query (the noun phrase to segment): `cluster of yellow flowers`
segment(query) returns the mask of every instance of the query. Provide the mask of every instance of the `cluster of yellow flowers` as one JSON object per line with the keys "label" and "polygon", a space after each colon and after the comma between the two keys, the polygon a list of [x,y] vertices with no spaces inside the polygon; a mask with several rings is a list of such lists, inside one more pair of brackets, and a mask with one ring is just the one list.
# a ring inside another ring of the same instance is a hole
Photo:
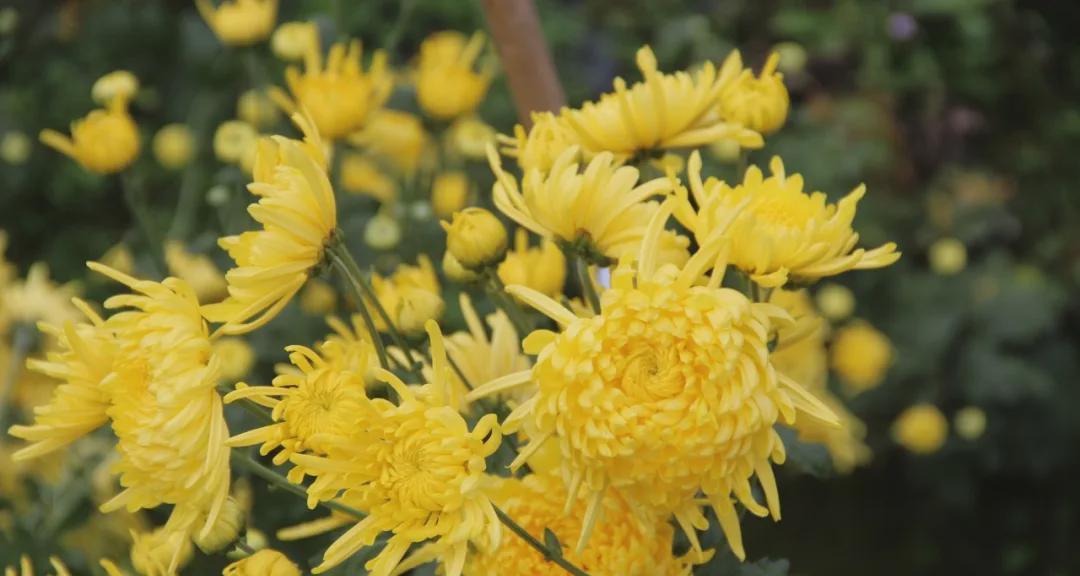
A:
{"label": "cluster of yellow flowers", "polygon": [[[713,555],[699,541],[711,507],[734,555],[745,559],[739,508],[779,521],[782,511],[773,467],[787,458],[777,426],[793,426],[804,441],[824,443],[841,471],[867,460],[863,426],[826,385],[831,365],[852,395],[879,384],[892,359],[891,345],[879,331],[855,319],[831,334],[828,323],[849,317],[854,301],[838,284],[821,288],[816,305],[803,287],[844,272],[886,267],[901,256],[893,243],[863,249],[852,225],[864,186],[834,204],[773,157],[769,177],[752,165],[732,183],[707,174],[699,150],[719,145],[754,151],[784,124],[790,102],[773,54],[758,75],[744,67],[739,52],[691,71],[663,72],[647,45],[636,53],[641,81],[614,80],[612,91],[578,107],[534,114],[531,123],[499,138],[475,113],[493,78],[482,34],[436,33],[423,42],[409,78],[426,119],[386,107],[397,77],[380,51],[365,70],[359,41],[333,43],[325,59],[314,23],[276,24],[276,0],[197,1],[200,12],[222,42],[241,47],[268,39],[279,59],[304,62],[286,69],[283,88],[245,93],[235,119],[219,127],[213,145],[218,158],[250,172],[254,229],[218,241],[235,264],[223,277],[209,260],[170,243],[163,255],[174,276],[157,283],[97,262],[88,266],[130,290],[105,301],[108,317],[76,299],[80,320],[62,297],[35,318],[56,345],[30,367],[61,382],[30,424],[12,426],[11,434],[30,443],[12,456],[17,462],[54,452],[107,423],[115,434],[117,459],[110,469],[124,490],[100,506],[104,512],[173,506],[167,524],[135,537],[132,564],[142,574],[175,574],[194,552],[223,550],[242,533],[245,507],[230,495],[231,457],[306,492],[308,507],[326,506],[331,515],[278,533],[284,541],[346,527],[312,572],[326,572],[365,548],[379,546],[366,569],[386,576],[437,560],[447,575],[582,573],[597,575],[687,574]],[[364,236],[379,251],[398,244],[398,196],[425,184],[432,192],[428,205],[448,234],[441,267],[449,281],[488,291],[498,310],[483,318],[465,293],[458,300],[467,329],[445,335],[438,322],[447,306],[438,273],[427,253],[385,275],[361,271],[338,228],[340,191],[365,193],[381,203]],[[102,78],[92,95],[105,106],[74,125],[70,140],[48,130],[41,138],[94,172],[116,173],[132,163],[139,150],[138,129],[126,111],[139,83],[128,73]],[[239,382],[222,399],[216,386],[246,377],[254,358],[241,337],[271,322],[299,294],[303,309],[324,313],[337,305],[333,290],[313,279],[327,267],[342,277],[353,316],[327,320],[333,332],[315,346],[289,345],[289,361],[267,387]],[[946,426],[920,410],[897,422],[898,441],[924,453],[939,447]],[[226,567],[225,575],[298,575],[299,568],[279,552],[265,548]],[[183,166],[195,147],[189,131],[168,125],[155,136],[154,153],[165,167]],[[266,418],[264,425],[229,437],[224,405],[243,403]],[[462,162],[486,158],[494,175],[490,201],[476,199]],[[294,121],[303,139],[258,134],[275,123],[275,103]],[[488,460],[499,450],[515,451],[510,479]],[[288,470],[284,476],[242,454],[249,445]],[[673,519],[691,545],[686,555],[675,554]],[[493,206],[518,227],[509,235],[501,218],[481,205]],[[567,269],[577,271],[576,294],[566,292]],[[545,530],[572,546],[555,552]],[[520,175],[504,164],[504,155],[516,161]],[[511,409],[501,423],[497,403]],[[426,132],[436,121],[440,139]]]}

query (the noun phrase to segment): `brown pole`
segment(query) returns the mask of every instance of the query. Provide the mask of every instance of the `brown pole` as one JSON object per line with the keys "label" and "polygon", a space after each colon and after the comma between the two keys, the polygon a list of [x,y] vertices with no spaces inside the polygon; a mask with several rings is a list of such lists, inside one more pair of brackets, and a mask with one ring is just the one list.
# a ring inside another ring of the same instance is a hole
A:
{"label": "brown pole", "polygon": [[542,32],[537,10],[532,0],[483,0],[484,12],[508,80],[520,121],[527,128],[531,126],[531,111],[558,111],[565,103],[565,97],[548,47]]}

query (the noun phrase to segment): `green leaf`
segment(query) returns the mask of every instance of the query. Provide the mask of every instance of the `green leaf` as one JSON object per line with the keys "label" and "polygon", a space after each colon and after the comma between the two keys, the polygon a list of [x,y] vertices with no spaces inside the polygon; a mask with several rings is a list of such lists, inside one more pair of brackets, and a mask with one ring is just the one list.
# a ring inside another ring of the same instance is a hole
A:
{"label": "green leaf", "polygon": [[545,527],[543,534],[544,543],[547,548],[554,557],[562,557],[563,553],[563,549],[561,544],[554,532]]}

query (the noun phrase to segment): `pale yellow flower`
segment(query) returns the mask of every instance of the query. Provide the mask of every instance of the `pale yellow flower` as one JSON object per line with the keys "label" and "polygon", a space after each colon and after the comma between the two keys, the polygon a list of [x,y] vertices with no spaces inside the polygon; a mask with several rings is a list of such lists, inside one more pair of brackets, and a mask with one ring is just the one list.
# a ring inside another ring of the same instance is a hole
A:
{"label": "pale yellow flower", "polygon": [[108,103],[105,108],[91,111],[85,118],[73,122],[71,126],[71,138],[47,128],[40,133],[40,139],[45,144],[72,158],[87,170],[101,174],[113,174],[126,168],[137,158],[140,148],[140,137],[137,126],[128,112],[128,100],[121,98],[115,98]]}
{"label": "pale yellow flower", "polygon": [[444,221],[440,223],[447,234],[447,250],[451,252],[457,261],[467,268],[474,270],[482,269],[501,260],[507,248],[507,234],[501,221],[488,210],[478,207],[470,207],[453,214],[453,219],[448,223]]}
{"label": "pale yellow flower", "polygon": [[336,293],[331,285],[323,281],[317,279],[313,279],[308,281],[300,295],[300,307],[304,312],[314,315],[324,315],[332,312],[336,304]]}
{"label": "pale yellow flower", "polygon": [[382,109],[372,115],[370,119],[361,130],[352,134],[348,138],[349,143],[360,148],[367,152],[385,160],[400,172],[407,175],[414,173],[424,158],[428,145],[428,136],[419,117],[410,113],[388,109]]}
{"label": "pale yellow flower", "polygon": [[474,116],[467,116],[458,119],[450,126],[447,137],[451,150],[465,158],[474,159],[484,159],[486,155],[486,150],[488,146],[496,141],[496,133],[494,129],[482,120]]}
{"label": "pale yellow flower", "polygon": [[382,210],[369,220],[364,230],[364,240],[367,245],[377,250],[388,250],[398,245],[401,239],[401,227],[396,218]]}
{"label": "pale yellow flower", "polygon": [[226,273],[229,297],[223,302],[204,307],[203,312],[207,319],[225,324],[221,329],[226,333],[237,334],[254,330],[277,315],[306,282],[312,270],[322,261],[324,248],[336,228],[336,203],[327,172],[327,162],[319,135],[309,119],[295,115],[294,120],[306,135],[303,142],[282,137],[260,140],[254,168],[254,182],[247,188],[260,199],[247,210],[263,227],[258,230],[223,238],[219,242],[237,264]]}
{"label": "pale yellow flower", "polygon": [[545,172],[551,169],[556,160],[570,147],[578,145],[578,140],[574,130],[564,116],[557,116],[549,112],[532,112],[532,126],[528,131],[520,124],[515,126],[513,136],[499,135],[495,138],[503,146],[501,150],[503,154],[515,158],[520,168],[525,172],[535,169]]}
{"label": "pale yellow flower", "polygon": [[273,89],[271,95],[290,115],[302,110],[311,117],[320,134],[330,140],[337,140],[359,130],[373,113],[381,108],[392,90],[392,78],[386,62],[386,54],[380,50],[375,53],[370,68],[365,72],[361,67],[362,48],[359,41],[335,43],[330,49],[324,66],[322,54],[317,42],[304,54],[304,72],[293,66],[286,68],[285,77],[291,98],[279,89]]}
{"label": "pale yellow flower", "polygon": [[227,565],[223,571],[223,576],[301,576],[301,572],[298,566],[292,562],[282,553],[271,549],[263,549],[248,557]]}
{"label": "pale yellow flower", "polygon": [[[779,53],[773,52],[769,57],[760,74],[756,78],[750,69],[742,70],[738,77],[721,91],[718,103],[719,116],[726,121],[741,125],[764,135],[769,135],[779,130],[786,120],[790,103],[788,92],[783,82],[783,74],[776,71],[780,61]],[[737,67],[742,69],[741,57],[738,51],[734,51],[729,57],[737,62]]]}
{"label": "pale yellow flower", "polygon": [[437,174],[432,183],[431,202],[436,216],[442,219],[449,218],[456,212],[463,209],[467,201],[470,188],[468,177],[465,172],[453,170]]}
{"label": "pale yellow flower", "polygon": [[825,283],[817,292],[815,298],[817,306],[825,317],[834,322],[845,320],[850,317],[855,308],[855,297],[850,289],[842,285],[834,283]]}
{"label": "pale yellow flower", "polygon": [[139,82],[136,76],[127,70],[117,70],[103,76],[96,80],[91,89],[91,97],[97,103],[104,106],[117,99],[129,102],[133,99],[139,88]]}
{"label": "pale yellow flower", "polygon": [[[795,423],[797,411],[835,425],[836,417],[800,385],[775,370],[768,359],[768,336],[773,326],[791,320],[782,309],[769,304],[751,302],[740,292],[720,287],[724,270],[723,239],[717,238],[702,246],[683,267],[660,263],[660,237],[675,205],[670,199],[649,222],[634,268],[623,263],[613,272],[611,287],[602,293],[599,314],[580,317],[550,298],[523,286],[510,286],[507,291],[556,321],[560,331],[536,330],[524,340],[525,353],[539,355],[532,369],[499,378],[473,390],[468,400],[526,385],[536,391],[507,417],[504,426],[509,432],[521,426],[531,437],[510,468],[516,468],[548,441],[557,442],[562,454],[561,469],[570,505],[580,496],[588,501],[576,550],[583,551],[608,499],[623,499],[631,508],[666,519],[673,515],[700,554],[695,528],[703,528],[702,501],[712,505],[734,554],[745,557],[733,496],[755,515],[780,517],[779,500],[771,464],[784,462],[784,446],[773,427],[777,423]],[[755,475],[763,490],[768,507],[755,501],[750,482]]]}
{"label": "pale yellow flower", "polygon": [[257,128],[267,128],[276,123],[279,118],[279,111],[271,98],[263,90],[248,90],[241,94],[237,101],[237,115],[239,119]]}
{"label": "pale yellow flower", "polygon": [[850,393],[858,393],[876,387],[884,378],[893,360],[893,349],[888,337],[864,321],[856,321],[836,331],[831,348],[831,366],[835,370]]}
{"label": "pale yellow flower", "polygon": [[929,248],[928,257],[931,269],[936,273],[945,276],[955,275],[964,269],[967,263],[967,250],[964,244],[956,238],[943,238],[934,242]]}
{"label": "pale yellow flower", "polygon": [[981,408],[974,406],[968,406],[961,409],[954,415],[953,424],[956,431],[959,436],[967,440],[976,440],[982,436],[985,431],[987,423],[987,415]]}
{"label": "pale yellow flower", "polygon": [[[670,193],[672,181],[662,177],[639,184],[639,170],[630,166],[619,166],[610,153],[597,154],[582,170],[576,161],[577,147],[571,147],[562,153],[547,173],[535,168],[526,171],[519,188],[518,180],[502,170],[501,161],[493,148],[489,148],[489,160],[496,177],[493,193],[496,207],[515,222],[546,239],[562,243],[594,260],[615,260],[637,252],[650,218],[658,212],[659,204],[648,199]],[[661,250],[665,261],[684,261],[689,240],[672,232],[663,232]]]}
{"label": "pale yellow flower", "polygon": [[700,147],[722,140],[734,140],[745,148],[760,148],[764,143],[759,133],[745,127],[727,122],[714,111],[720,93],[734,79],[735,73],[726,63],[720,74],[709,61],[694,75],[684,71],[668,74],[658,72],[656,57],[647,45],[637,51],[636,62],[645,79],[628,87],[622,78],[615,78],[614,93],[603,94],[597,102],[585,102],[579,109],[564,109],[561,114],[573,129],[584,150],[591,155],[609,151],[622,161],[643,152],[659,149]]}
{"label": "pale yellow flower", "polygon": [[[4,571],[4,576],[35,576],[35,573],[32,561],[28,556],[22,555],[19,561],[18,570],[14,567],[7,567]],[[50,556],[49,563],[55,572],[50,576],[71,576],[71,573],[65,564],[56,556]]]}
{"label": "pale yellow flower", "polygon": [[213,139],[213,147],[216,157],[223,162],[239,165],[249,172],[253,167],[259,136],[254,126],[246,122],[237,120],[231,120],[223,123],[216,130]]}
{"label": "pale yellow flower", "polygon": [[457,31],[442,31],[430,35],[421,44],[415,72],[416,95],[420,107],[426,114],[441,120],[449,120],[473,112],[483,99],[491,80],[492,75],[489,69],[473,70],[483,48],[486,36],[478,31],[468,38]]}
{"label": "pale yellow flower", "polygon": [[890,265],[900,258],[894,242],[870,250],[855,247],[860,236],[851,228],[858,202],[865,193],[865,186],[860,186],[836,204],[829,204],[823,192],[803,192],[803,178],[797,174],[787,177],[782,161],[776,156],[771,162],[772,176],[766,179],[756,165],[749,168],[742,183],[734,187],[714,178],[701,181],[701,156],[696,152],[691,155],[688,167],[690,190],[698,207],[696,213],[687,204],[676,213],[702,244],[722,228],[731,245],[731,263],[749,275],[758,284],[764,287],[782,287],[789,279],[805,283],[851,270],[879,268]]}
{"label": "pale yellow flower", "polygon": [[155,157],[160,164],[167,169],[174,170],[184,167],[190,162],[194,153],[194,138],[189,128],[182,124],[169,124],[158,130],[153,139],[152,146]]}
{"label": "pale yellow flower", "polygon": [[14,323],[21,323],[33,325],[40,321],[61,326],[67,322],[80,320],[82,316],[70,302],[77,292],[75,284],[56,285],[50,278],[48,266],[42,262],[33,264],[23,280],[12,282],[6,286],[0,285],[0,329]]}
{"label": "pale yellow flower", "polygon": [[340,169],[341,186],[346,192],[370,196],[382,203],[387,203],[395,201],[399,192],[396,182],[379,168],[378,164],[361,154],[357,153],[346,153],[341,160]]}
{"label": "pale yellow flower", "polygon": [[248,375],[254,365],[256,358],[255,352],[251,345],[241,337],[223,337],[215,340],[213,344],[213,352],[219,358],[220,370],[220,376],[223,381],[231,383]]}
{"label": "pale yellow flower", "polygon": [[248,512],[237,499],[230,496],[226,500],[216,521],[205,533],[196,535],[193,539],[194,544],[203,552],[207,554],[213,554],[221,551],[237,540],[244,528]]}
{"label": "pale yellow flower", "polygon": [[132,564],[137,572],[144,576],[170,576],[178,574],[178,570],[190,562],[193,555],[193,548],[192,543],[186,534],[164,528],[159,528],[147,533],[132,533],[133,543],[130,554]]}
{"label": "pale yellow flower", "polygon": [[311,49],[318,49],[319,39],[318,30],[315,22],[287,22],[282,24],[274,31],[271,41],[271,48],[276,57],[286,61],[300,61]]}
{"label": "pale yellow flower", "polygon": [[[437,275],[429,258],[425,255],[421,254],[416,265],[400,265],[390,277],[384,277],[377,274],[371,278],[376,298],[399,330],[412,334],[420,333],[428,320],[436,320],[441,317],[445,307],[442,297]],[[381,332],[388,330],[380,316],[375,315],[375,322]]]}
{"label": "pale yellow flower", "polygon": [[224,0],[216,7],[208,0],[196,0],[196,5],[202,17],[222,43],[233,46],[248,46],[266,39],[274,28],[277,14],[278,0]]}
{"label": "pale yellow flower", "polygon": [[944,445],[948,432],[948,422],[944,416],[937,407],[931,404],[922,403],[911,406],[898,416],[892,427],[892,434],[895,441],[913,453],[921,455],[931,454],[938,451]]}
{"label": "pale yellow flower", "polygon": [[7,131],[0,140],[0,159],[9,164],[14,165],[19,165],[23,164],[28,160],[32,150],[32,143],[30,139],[24,132],[18,131]]}
{"label": "pale yellow flower", "polygon": [[165,247],[165,258],[170,274],[180,278],[192,286],[200,302],[205,303],[217,301],[227,294],[227,286],[225,277],[209,257],[202,254],[194,254],[187,251],[183,244],[177,241],[168,241]]}
{"label": "pale yellow flower", "polygon": [[[489,334],[466,293],[462,292],[459,297],[459,303],[468,330],[454,333],[446,337],[446,347],[449,358],[455,363],[470,386],[475,387],[504,376],[526,370],[531,366],[531,362],[521,351],[520,338],[506,313],[500,310],[487,316],[486,323],[490,330]],[[459,388],[462,397],[467,391],[461,382]]]}
{"label": "pale yellow flower", "polygon": [[449,250],[444,252],[444,257],[442,262],[443,272],[451,281],[461,283],[469,283],[474,282],[480,278],[479,274],[473,271],[467,269],[455,258]]}
{"label": "pale yellow flower", "polygon": [[517,228],[513,249],[508,252],[503,262],[499,264],[497,272],[503,283],[507,285],[520,284],[557,300],[562,293],[566,277],[566,257],[553,241],[546,239],[537,247],[529,247],[528,232],[522,228]]}

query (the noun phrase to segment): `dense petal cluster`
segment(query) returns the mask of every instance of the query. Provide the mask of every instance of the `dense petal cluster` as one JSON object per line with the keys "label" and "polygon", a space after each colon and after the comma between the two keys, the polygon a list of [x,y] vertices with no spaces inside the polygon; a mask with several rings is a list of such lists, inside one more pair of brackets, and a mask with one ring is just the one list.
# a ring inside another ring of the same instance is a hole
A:
{"label": "dense petal cluster", "polygon": [[222,238],[219,242],[237,264],[226,275],[229,296],[225,301],[203,307],[204,316],[211,321],[224,323],[222,331],[233,334],[251,331],[272,319],[302,287],[314,267],[322,261],[324,248],[336,228],[337,219],[335,199],[327,173],[327,161],[318,132],[307,117],[293,116],[305,135],[303,142],[281,137],[259,141],[253,181],[247,188],[260,199],[247,210],[255,220],[263,225],[262,229]]}
{"label": "dense petal cluster", "polygon": [[[752,70],[742,70],[736,79],[722,89],[718,102],[718,112],[723,118],[765,135],[772,134],[781,128],[787,117],[790,102],[788,92],[783,82],[783,75],[776,71],[780,58],[778,53],[772,53],[758,76],[754,76]],[[741,69],[741,56],[736,50],[729,58],[734,67]]]}
{"label": "dense petal cluster", "polygon": [[550,297],[555,298],[562,293],[566,277],[566,257],[552,240],[544,239],[539,247],[529,247],[527,230],[519,227],[515,233],[514,245],[496,271],[505,285],[517,284],[524,285]]}
{"label": "dense petal cluster", "polygon": [[[400,265],[391,276],[385,277],[378,275],[373,276],[372,283],[376,298],[379,304],[386,312],[397,329],[409,334],[422,333],[426,321],[440,319],[445,307],[437,275],[429,257],[421,254],[416,265]],[[375,316],[376,327],[381,331],[387,331],[389,328],[380,316]]]}
{"label": "dense petal cluster", "polygon": [[128,99],[115,97],[104,108],[91,111],[87,116],[72,123],[70,138],[53,130],[43,130],[39,136],[43,143],[72,158],[87,170],[101,174],[113,174],[126,168],[137,158],[140,148],[140,137],[138,128],[128,111]]}
{"label": "dense petal cluster", "polygon": [[474,66],[483,49],[485,37],[479,31],[469,38],[456,31],[443,31],[428,36],[421,45],[415,73],[417,101],[424,112],[437,119],[448,120],[474,112],[486,93],[493,74],[487,69],[476,71]]}
{"label": "dense petal cluster", "polygon": [[893,263],[901,256],[892,242],[871,250],[856,247],[860,235],[851,228],[858,202],[865,193],[865,187],[860,186],[836,204],[829,204],[823,192],[805,193],[801,175],[786,176],[782,161],[775,156],[771,163],[772,176],[766,178],[756,166],[749,167],[742,183],[732,187],[714,177],[702,182],[700,155],[694,152],[688,165],[690,190],[698,207],[696,213],[688,206],[676,213],[702,244],[713,235],[722,233],[730,240],[732,264],[749,275],[758,284],[764,287],[778,287],[790,280],[806,282],[856,269],[880,268]]}

